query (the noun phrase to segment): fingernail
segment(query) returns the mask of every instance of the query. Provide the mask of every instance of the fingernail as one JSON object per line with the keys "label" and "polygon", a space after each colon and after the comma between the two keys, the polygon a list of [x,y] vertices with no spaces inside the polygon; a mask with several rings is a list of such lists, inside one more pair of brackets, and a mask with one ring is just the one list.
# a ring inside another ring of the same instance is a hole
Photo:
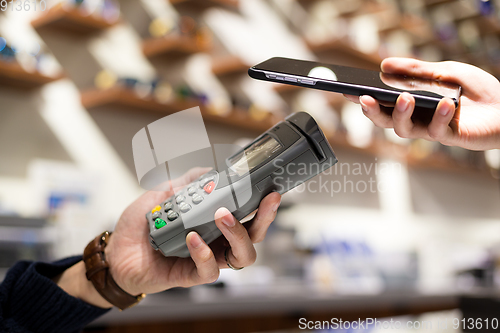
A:
{"label": "fingernail", "polygon": [[233,227],[235,224],[235,220],[232,215],[228,214],[222,217],[222,222],[228,227]]}
{"label": "fingernail", "polygon": [[439,112],[439,114],[443,116],[447,116],[448,115],[450,111],[450,107],[447,105],[443,107],[442,107]]}
{"label": "fingernail", "polygon": [[363,112],[367,112],[367,106],[364,102],[363,103],[361,99],[362,95],[359,100],[360,104],[362,108]]}
{"label": "fingernail", "polygon": [[279,207],[281,202],[281,197],[279,201],[279,202],[274,205],[272,209],[274,211],[272,212],[277,212],[277,211]]}
{"label": "fingernail", "polygon": [[193,248],[199,248],[203,243],[201,238],[197,233],[193,232],[192,236],[190,238],[190,242]]}
{"label": "fingernail", "polygon": [[399,107],[397,109],[401,112],[406,112],[408,109],[409,105],[409,101],[404,98],[401,98],[401,102],[398,103],[400,104]]}

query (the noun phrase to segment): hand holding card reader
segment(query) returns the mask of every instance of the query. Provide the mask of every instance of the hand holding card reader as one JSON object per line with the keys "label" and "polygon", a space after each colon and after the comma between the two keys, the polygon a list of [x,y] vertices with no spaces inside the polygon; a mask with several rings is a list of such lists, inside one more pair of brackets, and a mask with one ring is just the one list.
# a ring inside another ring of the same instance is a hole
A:
{"label": "hand holding card reader", "polygon": [[[226,159],[227,170],[212,170],[202,176],[165,201],[160,203],[145,215],[149,224],[151,246],[166,256],[189,257],[189,252],[185,242],[187,234],[191,231],[196,231],[208,245],[222,234],[214,222],[214,214],[221,207],[228,207],[231,202],[236,202],[235,209],[232,213],[239,221],[258,208],[260,202],[265,196],[274,191],[283,194],[333,166],[337,161],[335,154],[315,120],[306,112],[299,112],[291,115],[264,133],[240,151]],[[200,222],[186,226],[186,219]],[[239,200],[242,196],[246,200]]]}

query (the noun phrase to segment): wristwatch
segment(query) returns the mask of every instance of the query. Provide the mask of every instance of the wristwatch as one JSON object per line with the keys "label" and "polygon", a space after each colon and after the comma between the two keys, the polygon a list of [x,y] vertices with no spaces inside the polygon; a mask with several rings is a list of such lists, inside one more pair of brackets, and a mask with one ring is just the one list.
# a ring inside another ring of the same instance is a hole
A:
{"label": "wristwatch", "polygon": [[146,295],[142,294],[134,296],[126,292],[117,285],[109,271],[109,265],[106,260],[104,250],[109,240],[111,233],[107,231],[105,231],[88,244],[84,251],[83,258],[84,263],[85,263],[87,279],[91,281],[100,295],[110,303],[122,310],[129,308],[139,303]]}

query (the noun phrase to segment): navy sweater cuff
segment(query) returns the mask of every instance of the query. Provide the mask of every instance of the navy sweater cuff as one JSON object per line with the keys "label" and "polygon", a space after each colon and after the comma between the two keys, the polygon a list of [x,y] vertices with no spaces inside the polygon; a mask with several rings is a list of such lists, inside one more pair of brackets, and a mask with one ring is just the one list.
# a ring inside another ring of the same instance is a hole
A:
{"label": "navy sweater cuff", "polygon": [[78,332],[86,325],[109,310],[93,306],[68,294],[54,283],[51,279],[81,260],[81,256],[62,259],[54,263],[30,262],[23,261],[19,262],[10,269],[5,279],[0,286],[0,329],[3,316],[3,324],[9,331],[32,332]]}

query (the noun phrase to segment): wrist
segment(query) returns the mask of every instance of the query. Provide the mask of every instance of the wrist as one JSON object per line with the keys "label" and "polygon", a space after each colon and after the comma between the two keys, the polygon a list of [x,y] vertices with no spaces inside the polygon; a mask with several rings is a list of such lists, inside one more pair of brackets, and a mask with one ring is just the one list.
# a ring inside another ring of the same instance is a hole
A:
{"label": "wrist", "polygon": [[111,304],[122,310],[138,304],[146,295],[142,294],[134,295],[130,294],[130,289],[126,288],[129,292],[119,286],[111,273],[115,272],[115,276],[119,276],[116,272],[117,271],[115,263],[120,263],[111,259],[114,268],[110,271],[110,265],[108,261],[107,254],[113,259],[112,245],[106,252],[106,249],[110,243],[110,239],[111,233],[106,231],[99,235],[86,246],[83,256],[86,272],[86,276],[91,282],[99,294]]}
{"label": "wrist", "polygon": [[116,258],[115,243],[113,237],[110,238],[107,245],[104,250],[106,260],[109,266],[109,273],[113,278],[118,286],[124,291],[130,294],[130,295],[134,295],[141,294],[141,292],[137,291],[128,284],[123,277],[124,273],[122,272],[124,271],[117,262]]}
{"label": "wrist", "polygon": [[76,297],[89,304],[102,308],[110,308],[114,306],[104,299],[96,290],[91,281],[87,280],[85,266],[82,260],[76,264],[69,268],[58,277],[55,280],[59,287],[72,296]]}

